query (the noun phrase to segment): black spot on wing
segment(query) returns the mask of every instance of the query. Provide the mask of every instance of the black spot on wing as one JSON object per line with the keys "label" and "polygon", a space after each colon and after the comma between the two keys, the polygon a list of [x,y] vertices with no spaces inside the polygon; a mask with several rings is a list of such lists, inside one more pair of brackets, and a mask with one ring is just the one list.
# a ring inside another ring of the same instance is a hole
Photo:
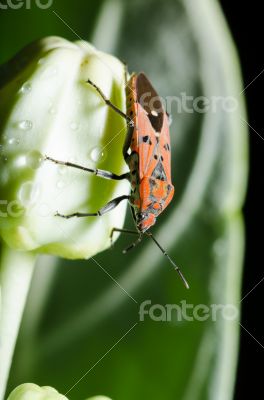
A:
{"label": "black spot on wing", "polygon": [[149,182],[151,190],[151,192],[156,185],[156,183],[155,179],[151,178],[149,178]]}
{"label": "black spot on wing", "polygon": [[167,179],[165,171],[163,165],[161,161],[159,161],[153,171],[151,175],[154,179],[157,179],[162,181],[166,181]]}
{"label": "black spot on wing", "polygon": [[140,137],[139,142],[139,144],[144,143],[151,145],[152,145],[152,143],[151,139],[149,135],[145,135],[145,136]]}
{"label": "black spot on wing", "polygon": [[[154,159],[157,160],[159,159],[159,156],[156,154],[154,154]],[[164,159],[162,155],[161,154],[160,159],[163,163]]]}
{"label": "black spot on wing", "polygon": [[168,184],[167,187],[167,193],[168,195],[171,191],[173,187],[171,186],[173,185]]}

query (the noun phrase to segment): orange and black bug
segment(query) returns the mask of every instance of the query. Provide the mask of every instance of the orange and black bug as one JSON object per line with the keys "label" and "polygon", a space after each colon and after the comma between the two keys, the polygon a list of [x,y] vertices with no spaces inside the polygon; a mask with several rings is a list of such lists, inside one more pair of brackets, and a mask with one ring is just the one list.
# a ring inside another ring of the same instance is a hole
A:
{"label": "orange and black bug", "polygon": [[58,164],[80,169],[89,172],[106,179],[118,180],[127,179],[131,185],[131,194],[120,196],[112,200],[95,213],[81,213],[77,212],[68,215],[56,214],[58,216],[65,218],[79,217],[100,216],[112,210],[123,200],[128,200],[130,204],[137,231],[115,228],[111,231],[111,241],[114,232],[120,232],[138,235],[138,239],[123,252],[126,252],[136,246],[142,239],[143,235],[150,236],[179,274],[186,287],[190,287],[179,268],[157,241],[148,229],[154,225],[159,214],[166,208],[173,198],[174,188],[171,182],[171,159],[169,125],[169,118],[157,93],[144,73],[132,75],[126,86],[127,113],[124,113],[108,100],[99,88],[91,80],[87,82],[99,93],[104,102],[127,121],[127,134],[123,149],[124,158],[129,168],[129,172],[119,175],[104,170],[87,168],[73,163],[60,161],[47,156],[46,159]]}

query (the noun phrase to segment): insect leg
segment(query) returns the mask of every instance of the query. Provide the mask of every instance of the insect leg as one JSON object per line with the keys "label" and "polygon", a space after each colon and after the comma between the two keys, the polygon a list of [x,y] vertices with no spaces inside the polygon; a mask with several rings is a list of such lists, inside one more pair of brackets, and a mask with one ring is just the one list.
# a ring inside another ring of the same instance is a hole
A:
{"label": "insect leg", "polygon": [[138,239],[125,249],[123,250],[123,254],[125,254],[129,251],[133,249],[135,247],[141,242],[143,235],[142,233],[138,233],[139,235]]}
{"label": "insect leg", "polygon": [[129,173],[126,173],[121,175],[117,175],[111,172],[103,170],[89,168],[82,166],[69,162],[60,161],[47,156],[45,156],[45,160],[48,160],[56,164],[62,165],[82,170],[88,172],[89,172],[95,175],[106,179],[115,180],[129,179]]}
{"label": "insect leg", "polygon": [[145,232],[145,234],[151,238],[159,248],[163,254],[165,256],[166,256],[169,261],[173,266],[175,270],[176,270],[183,282],[186,288],[189,289],[189,285],[186,279],[180,269],[171,258],[168,254],[162,247],[154,237],[151,232]]}
{"label": "insect leg", "polygon": [[68,215],[64,215],[57,212],[55,215],[67,219],[75,217],[82,217],[97,216],[101,216],[112,210],[116,207],[117,207],[120,202],[124,200],[128,200],[130,196],[126,195],[124,195],[116,198],[107,203],[106,205],[101,208],[96,212],[92,213],[84,213],[76,212]]}
{"label": "insect leg", "polygon": [[132,234],[138,235],[139,234],[138,231],[131,230],[118,228],[113,228],[110,235],[111,247],[113,244],[113,238],[114,232],[119,232],[123,233]]}
{"label": "insect leg", "polygon": [[128,116],[121,110],[112,103],[104,94],[98,86],[89,79],[88,79],[87,83],[88,83],[95,88],[95,89],[99,94],[105,103],[106,104],[110,107],[116,112],[124,118],[125,118],[129,126],[134,126],[134,123],[132,119]]}

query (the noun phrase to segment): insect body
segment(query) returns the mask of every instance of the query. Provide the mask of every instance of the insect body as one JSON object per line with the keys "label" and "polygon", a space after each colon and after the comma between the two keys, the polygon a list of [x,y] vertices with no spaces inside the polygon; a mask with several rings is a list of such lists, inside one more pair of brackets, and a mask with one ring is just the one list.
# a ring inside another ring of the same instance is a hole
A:
{"label": "insect body", "polygon": [[147,231],[151,226],[155,224],[157,216],[165,209],[172,199],[174,193],[174,189],[171,180],[169,123],[167,114],[163,110],[162,104],[158,95],[144,74],[143,73],[136,75],[132,75],[126,89],[127,101],[127,113],[133,118],[134,124],[130,129],[128,133],[124,148],[124,157],[130,169],[130,180],[132,189],[129,201],[132,207],[133,213],[137,228],[141,232]]}
{"label": "insect body", "polygon": [[179,274],[186,287],[190,287],[179,268],[157,241],[148,229],[154,225],[159,214],[166,208],[173,198],[174,188],[171,182],[171,160],[169,126],[169,118],[163,107],[161,100],[157,93],[143,72],[132,75],[126,86],[127,113],[124,113],[108,100],[99,88],[92,82],[88,80],[104,101],[110,107],[127,121],[127,134],[123,149],[124,158],[129,168],[129,172],[122,175],[117,175],[108,171],[97,169],[92,169],[68,162],[60,161],[47,156],[46,159],[58,164],[80,169],[94,174],[103,178],[117,180],[126,179],[130,181],[131,187],[131,194],[120,196],[112,200],[95,213],[81,213],[77,212],[67,215],[57,213],[56,215],[65,218],[79,217],[100,216],[112,210],[123,200],[128,200],[130,204],[137,231],[115,228],[111,231],[111,240],[115,231],[139,235],[138,239],[123,252],[126,252],[137,245],[144,235],[150,236]]}

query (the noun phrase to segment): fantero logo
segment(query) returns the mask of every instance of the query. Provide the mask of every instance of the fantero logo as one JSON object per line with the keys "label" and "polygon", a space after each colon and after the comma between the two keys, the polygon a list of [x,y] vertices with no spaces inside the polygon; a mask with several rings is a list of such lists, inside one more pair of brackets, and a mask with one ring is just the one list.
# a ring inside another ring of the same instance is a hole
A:
{"label": "fantero logo", "polygon": [[140,303],[139,316],[140,321],[145,321],[146,317],[157,322],[170,322],[175,321],[179,322],[186,321],[190,322],[195,321],[203,322],[209,320],[214,322],[219,319],[223,319],[227,321],[233,321],[239,319],[239,310],[234,304],[208,304],[210,305],[202,304],[188,304],[184,299],[178,304],[168,304],[164,305],[160,304],[152,304],[150,299]]}
{"label": "fantero logo", "polygon": [[34,6],[41,9],[46,9],[50,8],[53,4],[53,0],[4,0],[0,0],[0,9],[5,10],[10,9],[17,10],[22,8],[29,9],[30,9]]}

